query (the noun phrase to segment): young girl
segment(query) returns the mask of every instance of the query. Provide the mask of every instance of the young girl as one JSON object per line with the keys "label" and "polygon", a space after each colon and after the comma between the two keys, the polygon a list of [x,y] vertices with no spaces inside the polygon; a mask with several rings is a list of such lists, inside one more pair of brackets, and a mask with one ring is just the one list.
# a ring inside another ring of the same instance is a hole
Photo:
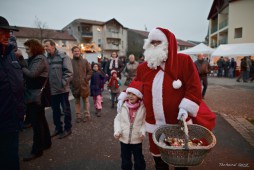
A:
{"label": "young girl", "polygon": [[93,96],[94,106],[96,110],[96,114],[98,118],[99,117],[101,116],[102,102],[102,89],[101,87],[103,86],[105,78],[103,74],[99,71],[99,65],[96,63],[94,63],[93,66],[93,72],[90,83],[90,95]]}
{"label": "young girl", "polygon": [[111,108],[114,108],[114,104],[118,96],[118,95],[120,92],[119,85],[120,87],[117,75],[117,71],[116,70],[112,70],[111,73],[111,77],[108,84],[108,89],[110,90],[111,96],[112,105]]}
{"label": "young girl", "polygon": [[121,157],[122,161],[121,168],[124,169],[132,169],[132,153],[134,157],[134,170],[142,170],[146,169],[146,165],[142,151],[142,142],[145,136],[145,115],[146,111],[142,101],[143,95],[142,93],[143,89],[143,84],[140,82],[132,81],[126,91],[127,93],[127,100],[123,104],[120,111],[116,116],[114,120],[114,137],[120,141],[121,149]]}

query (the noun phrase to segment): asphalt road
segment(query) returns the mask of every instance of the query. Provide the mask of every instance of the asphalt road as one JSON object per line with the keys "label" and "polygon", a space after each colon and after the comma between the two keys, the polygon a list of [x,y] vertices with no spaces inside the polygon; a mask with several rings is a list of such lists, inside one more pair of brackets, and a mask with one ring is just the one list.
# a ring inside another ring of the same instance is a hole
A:
{"label": "asphalt road", "polygon": [[[105,90],[102,117],[96,117],[94,113],[94,109],[91,104],[91,111],[92,119],[90,122],[75,124],[74,103],[72,100],[71,102],[73,117],[73,123],[72,134],[66,138],[62,139],[52,138],[52,147],[44,152],[42,157],[29,162],[20,161],[22,170],[48,170],[46,169],[62,170],[116,170],[120,169],[121,162],[120,155],[120,143],[113,138],[113,121],[116,114],[116,109],[111,109],[111,103],[109,99],[109,95]],[[217,114],[216,125],[214,132],[217,140],[217,144],[207,156],[201,166],[199,166],[188,168],[191,170],[197,170],[238,169],[254,169],[254,149],[224,118]],[[21,158],[30,152],[32,143],[32,129],[27,129],[20,133],[20,156]],[[143,144],[143,152],[145,157],[147,168],[149,170],[155,169],[153,159],[149,152],[148,143],[147,138]],[[52,118],[52,110],[47,108],[46,115],[50,128],[52,133],[54,129]],[[92,100],[90,97],[90,102],[92,105]],[[174,169],[171,165],[169,169]]]}

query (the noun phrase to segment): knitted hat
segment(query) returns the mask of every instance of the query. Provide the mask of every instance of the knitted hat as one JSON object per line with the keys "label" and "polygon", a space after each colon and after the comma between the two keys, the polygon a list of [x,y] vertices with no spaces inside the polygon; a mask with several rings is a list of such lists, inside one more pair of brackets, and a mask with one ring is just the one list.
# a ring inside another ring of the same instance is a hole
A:
{"label": "knitted hat", "polygon": [[111,75],[116,74],[117,74],[117,71],[116,70],[112,70],[111,73]]}
{"label": "knitted hat", "polygon": [[173,33],[172,33],[167,29],[166,29],[158,27],[155,29],[151,30],[148,36],[149,41],[154,40],[165,42],[169,43],[168,44],[168,57],[165,64],[165,72],[169,74],[172,77],[173,81],[173,87],[176,89],[180,88],[182,86],[182,82],[178,79],[178,66],[177,47],[177,42],[175,37]]}
{"label": "knitted hat", "polygon": [[130,84],[126,90],[127,93],[130,92],[134,94],[140,98],[141,100],[143,97],[143,83],[139,81],[135,81],[133,80]]}

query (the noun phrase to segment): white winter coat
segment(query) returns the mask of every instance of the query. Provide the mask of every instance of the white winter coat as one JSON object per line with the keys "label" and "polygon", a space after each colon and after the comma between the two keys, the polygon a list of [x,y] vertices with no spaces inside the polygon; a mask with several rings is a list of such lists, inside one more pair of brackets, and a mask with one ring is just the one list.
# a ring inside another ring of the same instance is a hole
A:
{"label": "white winter coat", "polygon": [[120,113],[119,111],[114,120],[114,135],[119,134],[121,134],[121,137],[118,139],[122,142],[126,144],[137,144],[142,142],[140,136],[143,135],[145,136],[145,121],[146,111],[143,103],[142,102],[136,113],[133,123],[130,122],[129,110],[125,102],[122,106],[121,111]]}

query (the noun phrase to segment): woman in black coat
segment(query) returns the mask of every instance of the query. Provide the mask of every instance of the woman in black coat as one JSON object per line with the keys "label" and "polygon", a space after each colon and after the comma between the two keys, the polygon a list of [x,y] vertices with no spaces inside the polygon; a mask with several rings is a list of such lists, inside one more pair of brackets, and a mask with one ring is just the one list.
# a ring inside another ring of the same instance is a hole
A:
{"label": "woman in black coat", "polygon": [[[44,49],[42,45],[36,40],[30,39],[32,40],[27,40],[24,44],[26,51],[28,55],[28,66],[23,58],[19,58],[19,62],[22,68],[25,78],[25,82],[26,90],[33,89],[41,89],[44,85],[48,85],[48,81],[49,67],[48,62],[44,54]],[[38,104],[33,102],[27,104],[27,111],[30,116],[31,122],[33,129],[33,144],[31,153],[22,160],[29,161],[36,158],[41,156],[43,154],[43,150],[47,149],[51,147],[51,139],[48,124],[45,115],[45,104],[46,106],[45,100],[42,100],[42,104]],[[49,96],[49,87],[47,86],[43,91],[44,95]]]}

